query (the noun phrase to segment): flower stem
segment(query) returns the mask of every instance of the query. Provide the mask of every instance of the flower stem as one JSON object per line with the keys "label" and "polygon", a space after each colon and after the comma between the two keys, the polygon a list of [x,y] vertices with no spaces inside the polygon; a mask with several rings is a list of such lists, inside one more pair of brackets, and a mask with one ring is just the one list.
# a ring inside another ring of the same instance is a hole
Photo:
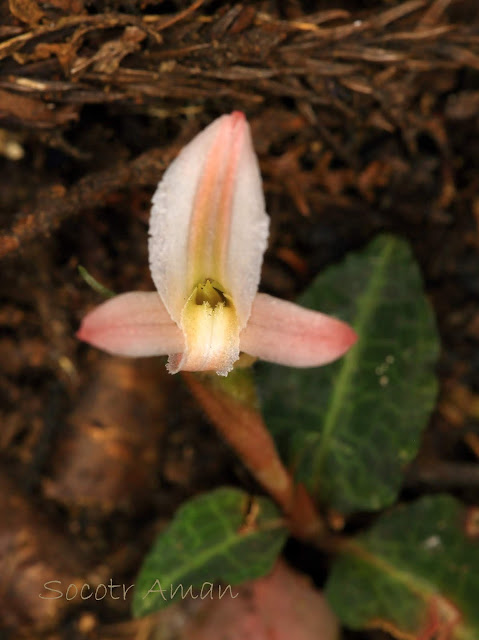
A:
{"label": "flower stem", "polygon": [[307,539],[320,537],[327,530],[305,488],[301,485],[295,486],[292,477],[281,461],[272,438],[263,420],[259,410],[255,387],[249,369],[235,369],[226,379],[213,374],[201,374],[183,373],[184,378],[193,394],[219,433],[235,451],[258,482],[271,496],[282,509],[288,519],[292,533],[300,538]]}

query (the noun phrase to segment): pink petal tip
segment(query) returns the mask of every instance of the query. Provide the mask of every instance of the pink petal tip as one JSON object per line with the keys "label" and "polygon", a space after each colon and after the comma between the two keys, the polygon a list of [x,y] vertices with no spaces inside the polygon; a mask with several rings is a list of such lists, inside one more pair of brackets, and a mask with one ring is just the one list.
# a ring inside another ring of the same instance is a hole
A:
{"label": "pink petal tip", "polygon": [[183,336],[177,325],[173,322],[156,292],[129,292],[115,297],[98,306],[85,317],[77,333],[77,338],[111,354],[130,357],[137,357],[163,355],[180,352],[183,348]]}
{"label": "pink petal tip", "polygon": [[247,326],[241,335],[241,349],[249,354],[274,363],[297,367],[314,367],[330,363],[345,354],[357,342],[357,334],[347,323],[322,313],[307,309],[293,303],[281,300],[265,294],[258,294],[255,299],[250,319]]}

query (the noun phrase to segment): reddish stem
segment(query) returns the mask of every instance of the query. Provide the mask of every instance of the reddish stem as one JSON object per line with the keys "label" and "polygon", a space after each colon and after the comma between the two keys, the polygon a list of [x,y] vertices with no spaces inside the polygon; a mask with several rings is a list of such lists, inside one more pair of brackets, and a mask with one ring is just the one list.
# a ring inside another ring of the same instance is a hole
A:
{"label": "reddish stem", "polygon": [[288,518],[291,530],[298,537],[308,539],[316,538],[325,533],[325,527],[309,495],[302,485],[295,487],[292,477],[281,461],[272,438],[258,410],[236,398],[211,382],[210,376],[200,376],[189,373],[182,373],[191,391],[218,431],[239,456],[245,465],[256,479],[278,504]]}

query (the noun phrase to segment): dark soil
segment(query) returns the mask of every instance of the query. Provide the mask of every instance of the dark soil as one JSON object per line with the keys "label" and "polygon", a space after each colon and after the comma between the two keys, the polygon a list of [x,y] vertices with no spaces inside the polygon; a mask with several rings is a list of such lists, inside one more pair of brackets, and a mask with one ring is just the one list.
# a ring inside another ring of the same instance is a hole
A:
{"label": "dark soil", "polygon": [[[450,491],[468,503],[477,503],[479,482],[479,161],[479,9],[475,0],[412,3],[390,0],[304,2],[296,0],[233,3],[170,1],[13,0],[0,6],[0,243],[1,269],[0,296],[0,638],[79,638],[135,637],[137,629],[129,623],[129,601],[110,601],[70,606],[67,600],[39,601],[37,588],[52,579],[65,584],[106,579],[131,583],[151,539],[185,499],[201,491],[228,483],[258,490],[250,476],[215,433],[189,395],[180,376],[167,376],[162,360],[126,361],[108,357],[74,339],[80,320],[100,299],[77,274],[79,264],[114,292],[153,289],[147,259],[147,228],[151,195],[166,166],[188,139],[221,113],[241,108],[249,119],[260,161],[271,226],[270,242],[263,267],[262,290],[292,300],[324,268],[384,229],[408,238],[422,270],[426,290],[435,309],[443,346],[439,369],[441,397],[418,458],[406,475],[403,498],[440,490]],[[294,541],[287,547],[290,560],[322,583],[328,560]],[[345,634],[351,640],[386,640],[382,632]]]}

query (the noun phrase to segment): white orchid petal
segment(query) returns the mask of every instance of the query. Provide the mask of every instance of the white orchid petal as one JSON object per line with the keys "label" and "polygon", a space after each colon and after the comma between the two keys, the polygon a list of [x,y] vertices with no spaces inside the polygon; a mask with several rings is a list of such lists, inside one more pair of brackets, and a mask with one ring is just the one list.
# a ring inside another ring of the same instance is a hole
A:
{"label": "white orchid petal", "polygon": [[245,327],[251,312],[252,303],[257,292],[260,279],[263,256],[267,245],[269,226],[269,218],[266,213],[261,177],[257,159],[254,150],[248,124],[243,120],[242,124],[245,130],[241,140],[242,144],[236,169],[235,184],[232,206],[231,225],[228,250],[224,267],[224,285],[233,299],[239,318],[241,329]]}
{"label": "white orchid petal", "polygon": [[[267,241],[269,220],[265,210],[261,179],[248,125],[242,112],[235,112],[230,115],[220,117],[194,138],[181,152],[167,170],[153,198],[149,242],[150,268],[155,285],[172,318],[184,332],[186,346],[185,356],[170,359],[170,371],[193,366],[227,372],[239,355],[239,332],[246,326],[259,282],[262,259]],[[218,333],[217,338],[205,339],[208,323],[203,309],[197,315],[191,307],[195,288],[210,280],[225,295],[224,311],[213,312],[211,325]],[[191,322],[193,316],[199,322],[197,330]]]}
{"label": "white orchid petal", "polygon": [[218,121],[215,121],[186,145],[165,172],[152,199],[153,205],[150,218],[149,257],[150,269],[155,286],[171,316],[179,324],[182,310],[191,293],[191,288],[188,279],[188,268],[190,259],[188,248],[193,207],[198,186],[204,167],[205,156],[217,136]]}

